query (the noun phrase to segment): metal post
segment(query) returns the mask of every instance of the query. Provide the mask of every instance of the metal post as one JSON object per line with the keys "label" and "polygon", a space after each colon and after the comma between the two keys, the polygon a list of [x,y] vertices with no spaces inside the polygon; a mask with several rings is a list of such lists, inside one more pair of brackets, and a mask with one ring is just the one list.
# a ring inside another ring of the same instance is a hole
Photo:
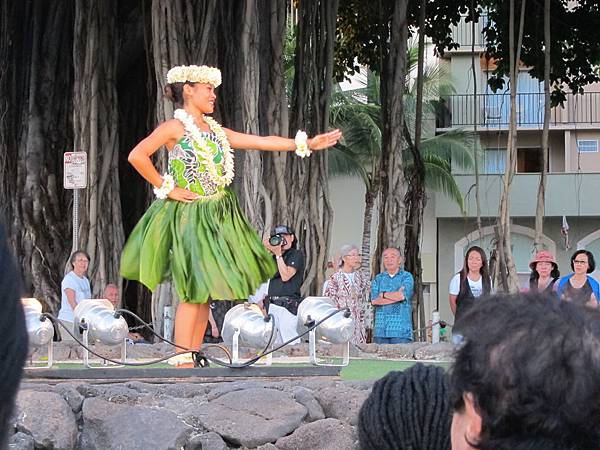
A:
{"label": "metal post", "polygon": [[73,242],[73,251],[79,250],[79,193],[80,189],[74,189],[73,192],[73,238],[72,236]]}
{"label": "metal post", "polygon": [[432,342],[433,344],[441,342],[440,341],[440,325],[439,323],[440,319],[440,315],[438,311],[433,311],[432,316]]}

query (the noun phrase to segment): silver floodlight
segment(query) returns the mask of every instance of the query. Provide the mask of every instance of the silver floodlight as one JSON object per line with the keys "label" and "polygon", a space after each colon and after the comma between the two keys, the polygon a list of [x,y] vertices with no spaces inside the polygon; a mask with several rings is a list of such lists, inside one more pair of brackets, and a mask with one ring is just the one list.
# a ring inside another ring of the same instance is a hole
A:
{"label": "silver floodlight", "polygon": [[[256,349],[264,349],[271,350],[277,335],[277,328],[274,319],[270,316],[266,316],[261,308],[255,304],[246,303],[237,305],[232,308],[225,314],[221,335],[225,344],[231,346],[232,350],[232,363],[239,363],[239,347],[250,347]],[[272,352],[266,356],[266,365],[271,365],[272,361]]]}
{"label": "silver floodlight", "polygon": [[38,348],[47,346],[47,361],[41,365],[42,361],[38,361],[37,363],[31,362],[31,368],[50,368],[53,363],[53,346],[54,328],[52,322],[42,315],[42,305],[36,298],[22,298],[21,301],[23,307],[28,335],[29,345]]}
{"label": "silver floodlight", "polygon": [[[75,334],[82,335],[84,346],[89,347],[90,343],[101,343],[105,345],[112,346],[121,345],[121,361],[125,363],[126,357],[126,339],[129,331],[127,323],[123,317],[115,313],[114,307],[110,301],[106,299],[87,299],[81,301],[76,307],[74,311],[74,328]],[[89,354],[88,350],[84,348],[83,356],[85,365],[90,368],[94,367],[89,363]],[[107,365],[106,363],[100,366],[95,367],[103,367]]]}
{"label": "silver floodlight", "polygon": [[[299,334],[305,332],[311,324],[321,321],[331,314],[333,315],[327,319],[321,324],[309,332],[309,354],[310,362],[314,365],[341,366],[347,366],[349,362],[349,342],[353,334],[354,328],[354,320],[349,314],[342,312],[333,314],[338,309],[330,298],[326,297],[307,297],[300,304],[298,308],[298,330]],[[318,340],[335,344],[343,344],[342,364],[327,364],[319,363],[316,354],[316,341]]]}

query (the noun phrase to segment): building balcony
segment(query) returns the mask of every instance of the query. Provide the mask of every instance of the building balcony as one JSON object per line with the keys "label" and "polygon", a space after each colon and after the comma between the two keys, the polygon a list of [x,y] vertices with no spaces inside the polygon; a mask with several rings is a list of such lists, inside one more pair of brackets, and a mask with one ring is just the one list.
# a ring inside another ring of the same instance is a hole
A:
{"label": "building balcony", "polygon": [[[545,216],[600,216],[600,208],[594,193],[600,192],[600,173],[550,173],[547,177],[547,182],[545,200]],[[540,176],[538,172],[528,174],[515,174],[511,188],[510,205],[510,217],[534,217],[537,203],[537,192]],[[482,217],[494,217],[498,216],[500,197],[503,186],[503,175],[480,175],[480,204]],[[465,200],[466,217],[476,217],[475,186],[475,175],[453,175]],[[463,216],[456,204],[440,193],[432,193],[435,197],[435,211],[436,217],[454,218]]]}
{"label": "building balcony", "polygon": [[[510,121],[510,94],[477,94],[474,102],[474,94],[456,94],[441,99],[440,106],[437,113],[436,128],[440,131],[456,128],[473,129],[475,121],[479,129],[483,131],[487,129],[495,130],[508,128]],[[557,129],[570,129],[575,127],[590,128],[600,128],[600,92],[586,92],[580,95],[567,94],[567,99],[563,107],[551,108],[550,127]],[[542,128],[544,116],[544,93],[517,93],[517,126],[521,128]]]}
{"label": "building balcony", "polygon": [[451,26],[452,38],[459,46],[457,49],[447,51],[450,53],[460,51],[460,52],[471,51],[473,44],[477,52],[480,51],[485,47],[485,36],[483,32],[484,27],[488,25],[488,18],[486,14],[481,14],[478,21],[475,24],[475,38],[473,43],[473,23],[471,22],[466,22],[467,16],[463,15],[459,23]]}

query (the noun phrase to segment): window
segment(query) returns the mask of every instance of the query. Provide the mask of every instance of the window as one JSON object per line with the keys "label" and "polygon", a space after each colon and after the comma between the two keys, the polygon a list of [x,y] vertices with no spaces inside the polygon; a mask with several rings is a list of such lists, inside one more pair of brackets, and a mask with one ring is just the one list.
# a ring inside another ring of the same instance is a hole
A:
{"label": "window", "polygon": [[541,153],[541,148],[517,148],[517,173],[540,173],[542,168]]}
{"label": "window", "polygon": [[577,146],[579,153],[586,153],[597,152],[599,151],[598,146],[598,140],[577,140]]}
{"label": "window", "polygon": [[481,171],[485,174],[501,174],[505,173],[506,165],[506,149],[502,148],[487,148],[484,152],[483,171]]}

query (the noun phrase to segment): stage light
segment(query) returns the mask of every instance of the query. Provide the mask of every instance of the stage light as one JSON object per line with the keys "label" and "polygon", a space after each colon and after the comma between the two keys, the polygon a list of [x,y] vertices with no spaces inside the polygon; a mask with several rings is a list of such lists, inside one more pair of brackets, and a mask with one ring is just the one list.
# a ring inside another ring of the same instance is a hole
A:
{"label": "stage light", "polygon": [[300,304],[298,308],[298,333],[306,332],[309,326],[322,320],[331,315],[325,321],[309,332],[309,352],[310,362],[315,365],[340,366],[337,364],[327,364],[319,363],[316,354],[316,341],[319,340],[335,344],[344,344],[341,367],[349,364],[349,342],[353,334],[354,328],[354,320],[348,312],[341,312],[334,314],[338,309],[330,298],[326,297],[307,297]]}
{"label": "stage light", "polygon": [[[123,317],[116,313],[112,304],[108,299],[87,299],[81,301],[76,307],[74,311],[74,332],[82,336],[84,345],[88,348],[90,343],[101,343],[105,345],[112,346],[121,345],[121,361],[125,363],[126,355],[126,339],[128,335],[128,327],[127,323]],[[93,367],[89,362],[89,354],[88,350],[84,348],[84,364],[88,367]],[[102,367],[107,366],[104,363]]]}
{"label": "stage light", "polygon": [[26,326],[28,334],[29,346],[37,348],[47,346],[47,361],[42,365],[35,365],[31,360],[31,368],[50,368],[53,363],[53,346],[54,328],[51,321],[42,315],[42,305],[36,298],[22,298],[21,302],[24,310]]}
{"label": "stage light", "polygon": [[[232,350],[232,363],[239,363],[239,346],[257,349],[265,349],[270,350],[277,336],[277,331],[275,320],[271,317],[265,315],[260,307],[255,304],[246,303],[237,305],[230,309],[225,315],[221,334],[225,344],[231,346]],[[272,352],[266,356],[266,365],[271,365],[272,359]]]}

